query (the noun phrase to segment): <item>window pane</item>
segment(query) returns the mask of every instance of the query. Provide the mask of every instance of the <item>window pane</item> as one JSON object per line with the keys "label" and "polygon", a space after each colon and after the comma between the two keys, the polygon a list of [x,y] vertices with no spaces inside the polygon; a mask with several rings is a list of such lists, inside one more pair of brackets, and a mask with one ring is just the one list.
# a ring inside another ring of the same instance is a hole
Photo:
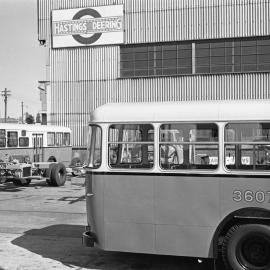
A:
{"label": "window pane", "polygon": [[170,59],[168,60],[163,60],[163,67],[176,67],[177,59]]}
{"label": "window pane", "polygon": [[247,123],[245,124],[241,123],[237,123],[235,124],[227,124],[225,128],[225,142],[254,142],[263,141],[270,142],[270,123]]}
{"label": "window pane", "polygon": [[98,126],[94,125],[89,127],[88,140],[88,160],[87,162],[89,167],[92,168],[97,168],[101,165],[102,155],[102,135],[101,128]]}
{"label": "window pane", "polygon": [[242,63],[245,64],[256,64],[257,59],[256,55],[248,55],[242,58]]}
{"label": "window pane", "polygon": [[[265,55],[258,55],[258,63],[270,63],[270,54],[269,54]],[[270,53],[270,49],[269,48],[269,53]]]}
{"label": "window pane", "polygon": [[202,65],[203,66],[211,64],[210,63],[210,58],[208,57],[199,57],[201,58],[196,58],[196,65],[201,66]]}
{"label": "window pane", "polygon": [[210,56],[210,52],[209,49],[196,49],[196,57],[209,57]]}
{"label": "window pane", "polygon": [[[208,124],[165,124],[160,127],[160,131],[159,138],[160,142],[159,155],[161,168],[166,169],[216,169],[218,162],[218,127],[214,124],[210,123]],[[205,142],[202,144],[196,144],[196,142]]]}
{"label": "window pane", "polygon": [[125,71],[121,71],[121,77],[129,77],[134,76],[134,71],[132,70],[123,70]]}
{"label": "window pane", "polygon": [[56,145],[58,146],[62,146],[63,144],[63,133],[57,132],[56,135]]}
{"label": "window pane", "polygon": [[178,74],[191,74],[192,72],[192,68],[190,67],[181,67],[177,69]]}
{"label": "window pane", "polygon": [[241,55],[245,55],[256,54],[256,46],[252,47],[242,47],[241,53],[243,54]]}
{"label": "window pane", "polygon": [[147,69],[148,62],[146,61],[138,61],[136,62],[135,63],[135,68],[138,69],[145,69],[146,68]]}
{"label": "window pane", "polygon": [[6,147],[6,139],[5,138],[1,138],[0,136],[0,147]]}
{"label": "window pane", "polygon": [[19,140],[19,146],[22,147],[28,147],[29,145],[29,138],[27,137],[20,137]]}
{"label": "window pane", "polygon": [[47,145],[50,146],[54,146],[55,144],[55,133],[51,132],[48,132],[47,135]]}
{"label": "window pane", "polygon": [[121,62],[121,68],[124,69],[133,69],[134,65],[134,63],[132,62]]}
{"label": "window pane", "polygon": [[147,76],[148,74],[148,70],[147,69],[143,69],[141,70],[135,70],[135,76]]}
{"label": "window pane", "polygon": [[171,59],[171,58],[175,59],[177,56],[177,55],[176,51],[163,51],[163,58],[166,59]]}
{"label": "window pane", "polygon": [[210,71],[210,67],[208,66],[198,66],[200,67],[196,67],[196,73],[209,73]]}
{"label": "window pane", "polygon": [[225,54],[225,48],[213,48],[215,49],[211,49],[211,56],[224,56]]}
{"label": "window pane", "polygon": [[126,124],[122,124],[118,125],[112,125],[109,130],[109,165],[113,168],[149,168],[153,167],[154,157],[154,147],[153,143],[149,143],[154,141],[154,131],[152,125],[148,124],[138,124],[134,125]]}
{"label": "window pane", "polygon": [[120,55],[121,61],[133,61],[134,57],[135,56],[131,53],[129,54],[122,54]]}
{"label": "window pane", "polygon": [[224,66],[225,62],[225,57],[211,57],[211,65],[222,65],[223,64]]}
{"label": "window pane", "polygon": [[163,75],[172,75],[177,74],[177,69],[175,68],[169,68],[167,69],[163,69]]}
{"label": "window pane", "polygon": [[225,144],[225,165],[228,169],[235,170],[270,170],[270,145],[265,145],[257,144],[259,145],[237,144]]}
{"label": "window pane", "polygon": [[7,134],[7,146],[10,147],[18,147],[18,134],[19,133],[15,132],[8,131]]}
{"label": "window pane", "polygon": [[226,71],[225,66],[221,65],[212,65],[211,68],[211,73],[221,73]]}
{"label": "window pane", "polygon": [[6,134],[5,136],[5,129],[0,129],[0,138],[5,138]]}
{"label": "window pane", "polygon": [[70,133],[64,133],[63,141],[63,145],[68,146],[70,145]]}
{"label": "window pane", "polygon": [[191,62],[192,52],[191,50],[179,50],[177,54],[177,57],[180,58],[185,58],[190,59]]}
{"label": "window pane", "polygon": [[253,71],[256,71],[257,70],[257,66],[255,65],[242,65],[242,71],[247,71],[245,72],[251,71],[249,72]]}
{"label": "window pane", "polygon": [[148,56],[148,53],[136,53],[135,56],[135,60],[147,60]]}

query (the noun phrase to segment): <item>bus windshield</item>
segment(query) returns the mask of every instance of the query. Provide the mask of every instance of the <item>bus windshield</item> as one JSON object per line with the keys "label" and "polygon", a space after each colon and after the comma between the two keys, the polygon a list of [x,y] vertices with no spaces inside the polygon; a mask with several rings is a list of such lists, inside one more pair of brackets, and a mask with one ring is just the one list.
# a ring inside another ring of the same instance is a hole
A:
{"label": "bus windshield", "polygon": [[99,126],[95,125],[91,125],[89,126],[88,141],[88,152],[89,154],[87,163],[89,168],[96,168],[100,167],[101,163],[101,145],[102,147],[101,140],[101,129]]}

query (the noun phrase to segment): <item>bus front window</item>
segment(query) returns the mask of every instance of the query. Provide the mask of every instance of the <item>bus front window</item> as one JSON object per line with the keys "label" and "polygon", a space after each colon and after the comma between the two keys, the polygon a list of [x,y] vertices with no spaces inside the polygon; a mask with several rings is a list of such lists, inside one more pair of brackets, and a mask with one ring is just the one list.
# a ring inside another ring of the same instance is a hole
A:
{"label": "bus front window", "polygon": [[100,126],[94,125],[90,125],[89,129],[88,138],[88,167],[96,169],[96,168],[100,167],[101,163],[101,133],[102,135]]}

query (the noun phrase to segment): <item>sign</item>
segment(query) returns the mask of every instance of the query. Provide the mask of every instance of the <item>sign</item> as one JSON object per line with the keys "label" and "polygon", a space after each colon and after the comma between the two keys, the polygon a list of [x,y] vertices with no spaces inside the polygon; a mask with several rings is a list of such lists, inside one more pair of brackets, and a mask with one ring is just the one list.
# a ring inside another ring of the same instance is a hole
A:
{"label": "sign", "polygon": [[79,9],[53,10],[52,13],[52,27],[51,31],[52,35],[52,47],[55,48],[68,47],[89,46],[113,44],[119,44],[123,43],[123,5],[113,5],[109,6],[104,6]]}

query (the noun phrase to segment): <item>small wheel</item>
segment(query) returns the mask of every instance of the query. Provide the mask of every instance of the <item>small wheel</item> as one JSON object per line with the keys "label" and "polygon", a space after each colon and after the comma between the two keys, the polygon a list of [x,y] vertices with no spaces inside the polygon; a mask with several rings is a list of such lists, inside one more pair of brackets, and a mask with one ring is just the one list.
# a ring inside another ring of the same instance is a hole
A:
{"label": "small wheel", "polygon": [[226,235],[223,242],[222,247],[222,256],[225,264],[228,269],[237,270],[270,270],[270,227],[266,225],[258,224],[246,224],[244,225],[236,225],[231,228]]}
{"label": "small wheel", "polygon": [[56,158],[54,156],[50,156],[48,159],[48,162],[57,162]]}
{"label": "small wheel", "polygon": [[65,165],[61,163],[57,163],[56,165],[55,163],[51,170],[50,180],[49,180],[53,186],[61,186],[65,184],[66,178],[66,170]]}

